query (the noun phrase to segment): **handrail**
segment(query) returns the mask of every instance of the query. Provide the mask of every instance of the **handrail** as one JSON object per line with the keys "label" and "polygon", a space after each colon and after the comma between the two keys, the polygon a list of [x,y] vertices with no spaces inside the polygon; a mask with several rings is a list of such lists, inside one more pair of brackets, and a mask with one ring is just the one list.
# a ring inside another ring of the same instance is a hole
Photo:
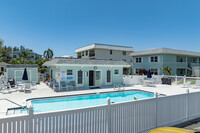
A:
{"label": "handrail", "polygon": [[10,102],[18,106],[22,107],[24,106],[21,106],[21,105],[14,102],[8,99],[4,98],[0,99],[1,100],[5,100]]}

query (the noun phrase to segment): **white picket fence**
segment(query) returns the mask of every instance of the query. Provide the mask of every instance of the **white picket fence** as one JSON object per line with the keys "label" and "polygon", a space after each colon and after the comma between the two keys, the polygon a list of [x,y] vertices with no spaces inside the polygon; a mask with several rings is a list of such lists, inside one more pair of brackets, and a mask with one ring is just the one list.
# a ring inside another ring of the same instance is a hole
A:
{"label": "white picket fence", "polygon": [[0,132],[3,133],[136,133],[147,132],[152,129],[157,127],[164,126],[170,126],[184,122],[193,119],[200,117],[200,92],[193,93],[189,93],[178,95],[163,97],[157,97],[150,99],[141,100],[125,102],[121,103],[110,103],[110,99],[107,100],[107,105],[86,108],[53,112],[41,113],[33,113],[32,108],[30,108],[28,115],[24,115],[11,117],[1,118],[0,121]]}

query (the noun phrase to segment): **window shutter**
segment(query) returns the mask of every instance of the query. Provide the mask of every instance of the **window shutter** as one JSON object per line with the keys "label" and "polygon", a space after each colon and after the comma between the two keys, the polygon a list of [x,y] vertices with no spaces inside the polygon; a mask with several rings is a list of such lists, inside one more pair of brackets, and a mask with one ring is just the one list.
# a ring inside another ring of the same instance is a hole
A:
{"label": "window shutter", "polygon": [[143,63],[143,57],[141,57],[141,63]]}
{"label": "window shutter", "polygon": [[158,62],[160,62],[160,56],[158,56]]}
{"label": "window shutter", "polygon": [[148,57],[148,62],[151,62],[151,57]]}

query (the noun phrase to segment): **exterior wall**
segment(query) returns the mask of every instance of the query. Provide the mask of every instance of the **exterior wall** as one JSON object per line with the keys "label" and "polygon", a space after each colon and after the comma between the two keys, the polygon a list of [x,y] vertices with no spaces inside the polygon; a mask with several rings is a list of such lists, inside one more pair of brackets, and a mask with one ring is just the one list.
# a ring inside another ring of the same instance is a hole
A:
{"label": "exterior wall", "polygon": [[150,56],[137,56],[142,58],[142,63],[136,63],[136,58],[138,57],[133,57],[133,73],[136,74],[136,69],[147,69],[145,70],[154,69],[158,69],[158,73],[159,75],[162,74],[162,71],[160,71],[160,68],[164,65],[162,64],[163,60],[163,56],[161,55],[150,55],[153,56],[158,56],[158,62],[150,62],[149,60]]}
{"label": "exterior wall", "polygon": [[[30,61],[34,61],[38,59],[41,59],[42,57],[42,56],[36,53],[32,52],[28,52],[28,56],[32,57],[30,59]],[[14,51],[12,54],[12,58],[15,59],[21,57],[19,56],[21,53],[21,51]],[[16,56],[15,58],[13,57]]]}
{"label": "exterior wall", "polygon": [[[74,75],[70,76],[66,74],[66,78],[63,80],[60,79],[60,81],[65,81],[68,85],[70,81],[75,81],[76,83],[76,87],[79,88],[83,88],[88,89],[89,87],[89,71],[91,70],[100,71],[101,71],[101,80],[100,85],[97,85],[97,87],[101,87],[112,86],[115,84],[122,84],[123,82],[123,68],[121,67],[117,67],[101,66],[97,66],[97,69],[95,70],[94,67],[96,66],[62,66],[58,67],[50,66],[52,67],[48,67],[48,72],[50,75],[50,71],[53,70],[53,79],[56,79],[55,73],[58,72],[65,71],[67,74],[67,70],[72,70]],[[78,85],[77,82],[77,72],[80,70],[84,71],[83,72],[83,85]],[[106,81],[106,74],[107,70],[110,70],[111,72],[111,84],[107,84]],[[118,74],[114,74],[114,71],[117,70],[120,72]]]}
{"label": "exterior wall", "polygon": [[[192,67],[195,66],[200,66],[199,59],[199,57],[182,56],[173,55],[161,54],[159,55],[151,55],[139,56],[137,57],[142,57],[142,63],[136,63],[136,56],[133,57],[133,70],[135,75],[136,73],[136,69],[141,69],[143,68],[147,70],[150,69],[158,69],[159,73],[158,74],[160,75],[165,73],[159,68],[167,67],[172,68],[172,75],[176,75],[176,74],[180,76],[187,75],[191,75],[192,73]],[[150,62],[148,58],[152,56],[157,56],[159,57],[158,62]],[[197,59],[196,62],[197,63],[191,62],[191,59]],[[178,59],[181,57],[182,58],[182,62]]]}
{"label": "exterior wall", "polygon": [[92,50],[88,50],[88,54],[86,57],[86,51],[84,51],[84,56],[82,56],[82,52],[77,54],[81,55],[81,58],[86,59],[99,59],[114,60],[126,60],[126,62],[130,64],[131,61],[130,56],[130,54],[133,52],[127,51],[126,50],[126,55],[123,55],[123,51],[119,50],[112,50],[112,54],[110,54],[110,50],[104,49],[97,49],[93,50],[95,51],[95,56],[91,57],[89,57],[89,51],[93,51]]}
{"label": "exterior wall", "polygon": [[[7,72],[7,76],[8,78],[12,78],[16,80],[14,81],[22,81],[22,79],[23,73],[25,68],[6,68]],[[30,82],[30,83],[34,81],[34,82],[38,82],[38,68],[27,68],[28,75],[29,81],[26,82]],[[29,74],[30,73],[32,74]]]}
{"label": "exterior wall", "polygon": [[110,54],[110,50],[96,49],[95,52],[95,58],[98,59],[106,59],[111,60],[109,59],[116,60],[126,60],[126,62],[130,64],[130,53],[131,53],[133,52],[126,51],[126,55],[123,55],[123,51],[112,50],[112,54]]}

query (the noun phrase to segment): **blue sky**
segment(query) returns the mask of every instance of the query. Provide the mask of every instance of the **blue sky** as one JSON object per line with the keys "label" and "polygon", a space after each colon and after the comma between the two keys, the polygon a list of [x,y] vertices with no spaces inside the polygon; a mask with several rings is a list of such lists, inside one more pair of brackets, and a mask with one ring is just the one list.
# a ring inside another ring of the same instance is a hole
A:
{"label": "blue sky", "polygon": [[0,38],[5,41],[4,45],[17,46],[23,45],[26,47],[32,49],[37,52],[41,53],[48,48],[53,49],[55,56],[70,55],[75,55],[75,49],[95,42],[100,43],[120,45],[129,46],[133,46],[134,50],[139,50],[163,47],[196,51],[200,51],[200,0],[16,0],[0,0]]}

